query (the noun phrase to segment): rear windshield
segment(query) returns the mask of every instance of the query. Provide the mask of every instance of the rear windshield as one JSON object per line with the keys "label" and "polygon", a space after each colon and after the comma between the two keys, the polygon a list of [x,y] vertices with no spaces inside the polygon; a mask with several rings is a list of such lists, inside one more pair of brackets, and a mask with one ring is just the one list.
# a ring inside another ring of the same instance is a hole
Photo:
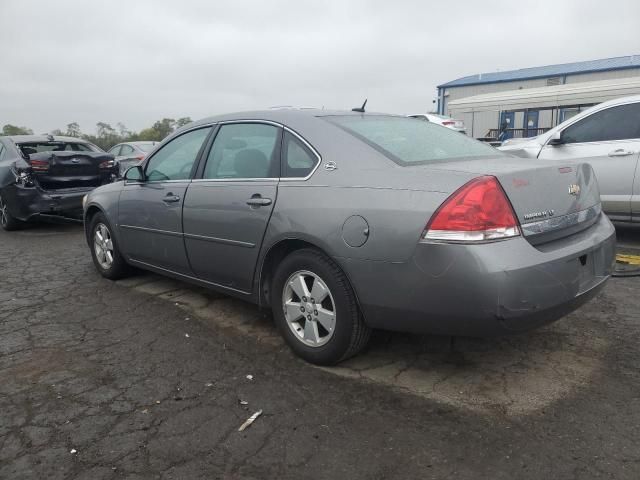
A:
{"label": "rear windshield", "polygon": [[412,118],[377,115],[367,115],[365,116],[328,116],[324,118],[345,130],[384,154],[399,165],[407,166],[433,163],[456,159],[503,156],[505,155],[492,147],[481,143],[453,130],[431,123]]}
{"label": "rear windshield", "polygon": [[57,142],[38,142],[22,143],[18,145],[24,154],[29,154],[54,151],[71,151],[92,152],[99,151],[88,144],[72,142]]}
{"label": "rear windshield", "polygon": [[139,143],[135,145],[142,151],[145,152],[149,152],[155,147],[155,143]]}

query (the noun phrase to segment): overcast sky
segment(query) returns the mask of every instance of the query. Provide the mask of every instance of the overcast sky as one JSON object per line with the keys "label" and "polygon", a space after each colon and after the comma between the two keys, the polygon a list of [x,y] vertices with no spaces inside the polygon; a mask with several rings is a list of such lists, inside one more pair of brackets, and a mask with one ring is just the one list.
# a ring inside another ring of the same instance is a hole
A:
{"label": "overcast sky", "polygon": [[519,2],[458,0],[445,2],[388,0],[382,1],[228,0],[118,1],[58,0],[54,1],[0,0],[0,126],[9,123],[30,127],[40,134],[76,121],[85,132],[94,133],[96,122],[121,123],[136,131],[161,118],[189,116],[195,119],[220,113],[282,105],[352,108],[368,97],[370,110],[403,113],[430,111],[436,85],[471,74],[640,53],[640,0],[564,0]]}

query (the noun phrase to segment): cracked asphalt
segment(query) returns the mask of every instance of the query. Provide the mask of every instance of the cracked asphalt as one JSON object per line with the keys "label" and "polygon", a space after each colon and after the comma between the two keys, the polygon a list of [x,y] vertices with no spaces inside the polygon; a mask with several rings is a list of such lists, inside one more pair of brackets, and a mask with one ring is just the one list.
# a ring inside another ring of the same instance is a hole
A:
{"label": "cracked asphalt", "polygon": [[[277,336],[269,319],[253,306],[155,275],[143,274],[113,284],[96,274],[80,226],[43,224],[21,232],[0,232],[0,479],[206,479],[263,478],[376,479],[444,478],[475,479],[601,478],[632,479],[640,478],[640,315],[637,278],[615,278],[595,300],[558,323],[529,334],[492,340],[445,338],[378,333],[368,351],[335,369],[318,369],[294,358]],[[258,409],[264,412],[245,432],[237,428]]]}

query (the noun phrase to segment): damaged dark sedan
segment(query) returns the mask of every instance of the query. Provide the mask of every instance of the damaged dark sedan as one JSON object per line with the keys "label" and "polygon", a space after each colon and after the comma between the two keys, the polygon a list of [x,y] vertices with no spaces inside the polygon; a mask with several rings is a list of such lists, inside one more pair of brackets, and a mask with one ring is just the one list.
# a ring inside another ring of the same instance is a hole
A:
{"label": "damaged dark sedan", "polygon": [[117,173],[113,155],[109,154],[92,144],[78,138],[46,135],[20,135],[18,136],[0,136],[0,224],[4,230],[15,230],[21,228],[28,221],[45,216],[52,216],[82,219],[82,198],[95,187],[114,181]]}

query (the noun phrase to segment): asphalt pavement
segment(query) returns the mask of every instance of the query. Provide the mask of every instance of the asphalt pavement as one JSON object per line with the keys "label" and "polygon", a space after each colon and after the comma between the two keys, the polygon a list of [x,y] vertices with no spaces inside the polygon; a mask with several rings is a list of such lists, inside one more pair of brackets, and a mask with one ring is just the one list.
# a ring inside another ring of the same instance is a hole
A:
{"label": "asphalt pavement", "polygon": [[[640,301],[637,295],[640,277],[614,278],[595,300],[557,323],[528,334],[489,340],[376,333],[370,348],[358,357],[330,370],[312,367],[293,356],[279,339],[268,317],[253,306],[147,273],[116,283],[102,279],[94,270],[80,226],[47,224],[12,233],[0,232],[0,479],[239,478],[400,479],[427,478],[490,479],[591,478],[636,479],[640,477]],[[640,245],[640,234],[632,230],[621,237],[630,250]],[[263,412],[244,432],[237,429],[258,410]]]}

